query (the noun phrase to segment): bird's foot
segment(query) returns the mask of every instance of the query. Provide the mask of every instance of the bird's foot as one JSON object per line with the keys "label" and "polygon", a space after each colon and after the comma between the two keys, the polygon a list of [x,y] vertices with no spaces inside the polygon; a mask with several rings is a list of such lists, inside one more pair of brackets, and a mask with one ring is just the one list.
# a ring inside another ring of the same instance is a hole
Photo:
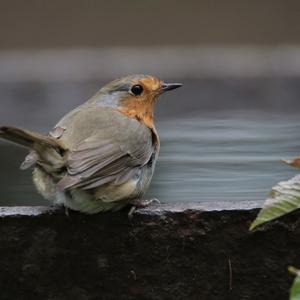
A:
{"label": "bird's foot", "polygon": [[147,199],[149,200],[143,199],[135,199],[131,201],[130,202],[130,203],[132,206],[128,214],[128,217],[131,218],[133,217],[133,215],[138,208],[143,208],[147,207],[152,204],[157,203],[155,204],[160,204],[160,202],[157,198],[153,198],[151,199]]}
{"label": "bird's foot", "polygon": [[153,198],[151,199],[147,199],[149,200],[143,199],[135,199],[131,201],[130,200],[130,204],[131,204],[137,208],[144,208],[154,203],[159,204],[160,204],[160,202],[157,198]]}
{"label": "bird's foot", "polygon": [[70,217],[69,210],[69,208],[65,206],[64,205],[65,215],[68,217]]}

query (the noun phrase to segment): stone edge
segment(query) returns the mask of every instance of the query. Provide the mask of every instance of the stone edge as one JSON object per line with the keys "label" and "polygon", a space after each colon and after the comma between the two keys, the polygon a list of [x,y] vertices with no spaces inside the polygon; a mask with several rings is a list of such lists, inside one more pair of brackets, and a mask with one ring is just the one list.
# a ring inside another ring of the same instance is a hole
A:
{"label": "stone edge", "polygon": [[[136,213],[142,215],[162,215],[168,213],[180,213],[191,210],[194,211],[208,212],[221,211],[241,211],[257,209],[261,208],[261,201],[241,201],[239,202],[215,202],[187,203],[172,203],[156,205],[152,205],[146,208],[136,210]],[[10,207],[6,207],[0,207],[0,217],[17,216],[37,216],[53,214],[59,214],[65,211],[59,207],[47,206],[14,206]]]}

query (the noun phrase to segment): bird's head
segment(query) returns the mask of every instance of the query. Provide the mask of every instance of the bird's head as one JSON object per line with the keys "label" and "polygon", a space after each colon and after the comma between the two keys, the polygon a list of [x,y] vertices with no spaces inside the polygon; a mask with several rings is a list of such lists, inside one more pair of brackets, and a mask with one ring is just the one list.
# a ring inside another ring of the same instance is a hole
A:
{"label": "bird's head", "polygon": [[95,97],[100,105],[108,106],[113,108],[129,117],[134,118],[145,123],[149,127],[154,127],[153,121],[154,109],[154,105],[159,96],[165,92],[175,89],[183,85],[179,83],[165,83],[161,80],[153,76],[145,75],[131,75],[113,81],[104,86],[96,95]]}

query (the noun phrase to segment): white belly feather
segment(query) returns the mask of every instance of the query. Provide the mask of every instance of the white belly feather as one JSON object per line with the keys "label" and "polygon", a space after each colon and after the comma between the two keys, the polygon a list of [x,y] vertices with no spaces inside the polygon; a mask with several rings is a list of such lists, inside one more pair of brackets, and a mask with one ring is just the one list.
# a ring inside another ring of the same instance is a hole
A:
{"label": "white belly feather", "polygon": [[81,190],[75,189],[67,191],[57,191],[56,186],[52,178],[39,168],[35,168],[33,175],[33,179],[38,191],[47,199],[54,202],[54,204],[63,205],[71,209],[81,211],[87,213],[97,213],[101,211],[116,210],[120,209],[127,204],[126,200],[131,200],[138,196],[137,187],[138,180],[131,179],[121,185],[107,184],[95,189],[92,191]]}

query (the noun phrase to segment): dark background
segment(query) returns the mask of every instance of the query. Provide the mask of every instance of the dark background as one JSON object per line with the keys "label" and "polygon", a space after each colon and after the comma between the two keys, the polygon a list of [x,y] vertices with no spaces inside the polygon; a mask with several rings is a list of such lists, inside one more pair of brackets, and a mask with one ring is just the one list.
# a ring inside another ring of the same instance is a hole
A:
{"label": "dark background", "polygon": [[4,49],[63,47],[87,47],[116,46],[128,45],[132,46],[151,45],[237,45],[244,44],[275,45],[300,43],[300,2],[295,0],[280,1],[276,0],[229,1],[196,1],[146,0],[140,1],[136,0],[126,1],[115,0],[107,1],[91,1],[66,0],[58,1],[33,0],[21,1],[15,0],[5,1],[1,0],[0,5],[0,47]]}

